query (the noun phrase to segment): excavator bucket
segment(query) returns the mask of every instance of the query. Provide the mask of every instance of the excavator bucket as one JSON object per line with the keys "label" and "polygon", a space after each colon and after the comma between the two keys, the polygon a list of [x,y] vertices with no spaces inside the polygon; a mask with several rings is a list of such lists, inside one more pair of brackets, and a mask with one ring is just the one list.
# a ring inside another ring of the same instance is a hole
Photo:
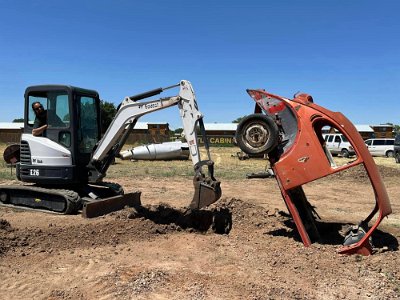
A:
{"label": "excavator bucket", "polygon": [[207,206],[215,202],[220,198],[222,193],[220,186],[220,182],[216,180],[208,179],[198,180],[195,176],[194,182],[195,192],[192,201],[190,205],[190,209],[199,209],[203,207]]}

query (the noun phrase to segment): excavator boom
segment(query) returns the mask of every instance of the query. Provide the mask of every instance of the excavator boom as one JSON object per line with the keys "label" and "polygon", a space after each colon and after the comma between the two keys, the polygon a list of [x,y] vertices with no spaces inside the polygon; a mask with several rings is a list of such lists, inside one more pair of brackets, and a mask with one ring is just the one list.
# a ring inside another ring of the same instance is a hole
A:
{"label": "excavator boom", "polygon": [[[183,125],[184,133],[189,147],[189,151],[194,167],[195,174],[193,179],[195,191],[193,199],[189,207],[192,209],[197,209],[212,204],[220,198],[221,194],[220,182],[214,178],[214,163],[211,159],[203,122],[203,115],[199,110],[194,91],[190,82],[183,79],[180,83],[166,88],[159,88],[135,96],[127,97],[123,100],[115,117],[103,137],[99,142],[92,155],[92,159],[88,167],[92,170],[89,181],[95,183],[101,181],[104,176],[111,162],[120,151],[124,144],[126,139],[140,117],[146,114],[173,106],[178,106]],[[176,87],[180,88],[179,95],[175,96],[162,98],[145,102],[138,101],[159,94],[164,91]],[[207,159],[203,160],[201,158],[197,135],[200,130],[206,151]],[[207,174],[203,173],[202,166],[207,166]]]}

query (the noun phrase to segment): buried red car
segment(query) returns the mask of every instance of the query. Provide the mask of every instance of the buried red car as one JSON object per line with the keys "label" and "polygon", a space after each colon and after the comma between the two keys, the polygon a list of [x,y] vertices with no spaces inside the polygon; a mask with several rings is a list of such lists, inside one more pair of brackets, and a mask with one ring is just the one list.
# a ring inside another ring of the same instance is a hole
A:
{"label": "buried red car", "polygon": [[[338,253],[370,255],[372,251],[370,240],[372,234],[384,217],[392,212],[388,196],[377,167],[362,138],[352,123],[342,114],[338,112],[333,112],[315,104],[311,96],[307,94],[296,94],[293,100],[271,94],[263,90],[246,90],[255,102],[255,113],[246,117],[239,123],[236,134],[236,140],[239,147],[248,154],[267,153],[269,158],[284,200],[297,228],[304,245],[309,246],[320,237],[315,221],[314,209],[309,203],[303,190],[302,185],[320,178],[363,164],[370,179],[375,196],[375,205],[370,214],[356,226],[351,229],[345,238],[344,244]],[[341,166],[337,166],[331,154],[327,148],[322,133],[322,128],[332,127],[346,137],[354,149],[356,156],[353,161]],[[377,213],[378,214],[371,226],[369,224]]]}

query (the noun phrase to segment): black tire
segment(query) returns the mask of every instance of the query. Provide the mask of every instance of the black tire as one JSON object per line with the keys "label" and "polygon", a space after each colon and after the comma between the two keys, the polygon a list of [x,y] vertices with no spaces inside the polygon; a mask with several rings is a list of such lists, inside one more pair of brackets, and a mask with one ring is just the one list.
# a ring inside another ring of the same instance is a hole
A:
{"label": "black tire", "polygon": [[346,149],[342,149],[341,152],[341,156],[347,158],[351,155],[350,154],[348,150]]}
{"label": "black tire", "polygon": [[5,203],[9,203],[9,196],[7,192],[5,191],[0,191],[0,203],[7,204]]}
{"label": "black tire", "polygon": [[396,153],[395,158],[396,163],[400,163],[400,153]]}
{"label": "black tire", "polygon": [[394,156],[394,151],[390,150],[386,152],[386,157],[388,157],[393,158]]}
{"label": "black tire", "polygon": [[266,154],[273,150],[278,144],[279,132],[278,128],[274,121],[269,117],[265,115],[261,114],[252,114],[242,119],[242,121],[238,124],[236,133],[235,137],[238,145],[240,149],[244,152],[248,154],[260,154],[264,153]]}

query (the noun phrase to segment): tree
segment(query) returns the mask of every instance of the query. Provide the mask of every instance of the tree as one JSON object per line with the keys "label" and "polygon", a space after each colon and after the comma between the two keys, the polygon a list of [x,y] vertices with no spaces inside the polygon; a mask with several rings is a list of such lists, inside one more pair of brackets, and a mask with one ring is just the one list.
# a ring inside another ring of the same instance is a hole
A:
{"label": "tree", "polygon": [[174,133],[177,134],[181,134],[183,132],[183,128],[178,128],[174,130]]}
{"label": "tree", "polygon": [[24,122],[24,118],[18,118],[16,119],[15,119],[11,122],[16,123]]}
{"label": "tree", "polygon": [[394,125],[394,132],[399,133],[400,133],[400,125]]}
{"label": "tree", "polygon": [[246,116],[239,117],[236,119],[231,122],[233,123],[240,123],[241,120],[247,116],[245,115]]}
{"label": "tree", "polygon": [[100,104],[101,114],[101,125],[102,133],[104,133],[107,129],[111,123],[116,114],[117,110],[114,104],[110,102],[104,101],[106,100],[101,100]]}

